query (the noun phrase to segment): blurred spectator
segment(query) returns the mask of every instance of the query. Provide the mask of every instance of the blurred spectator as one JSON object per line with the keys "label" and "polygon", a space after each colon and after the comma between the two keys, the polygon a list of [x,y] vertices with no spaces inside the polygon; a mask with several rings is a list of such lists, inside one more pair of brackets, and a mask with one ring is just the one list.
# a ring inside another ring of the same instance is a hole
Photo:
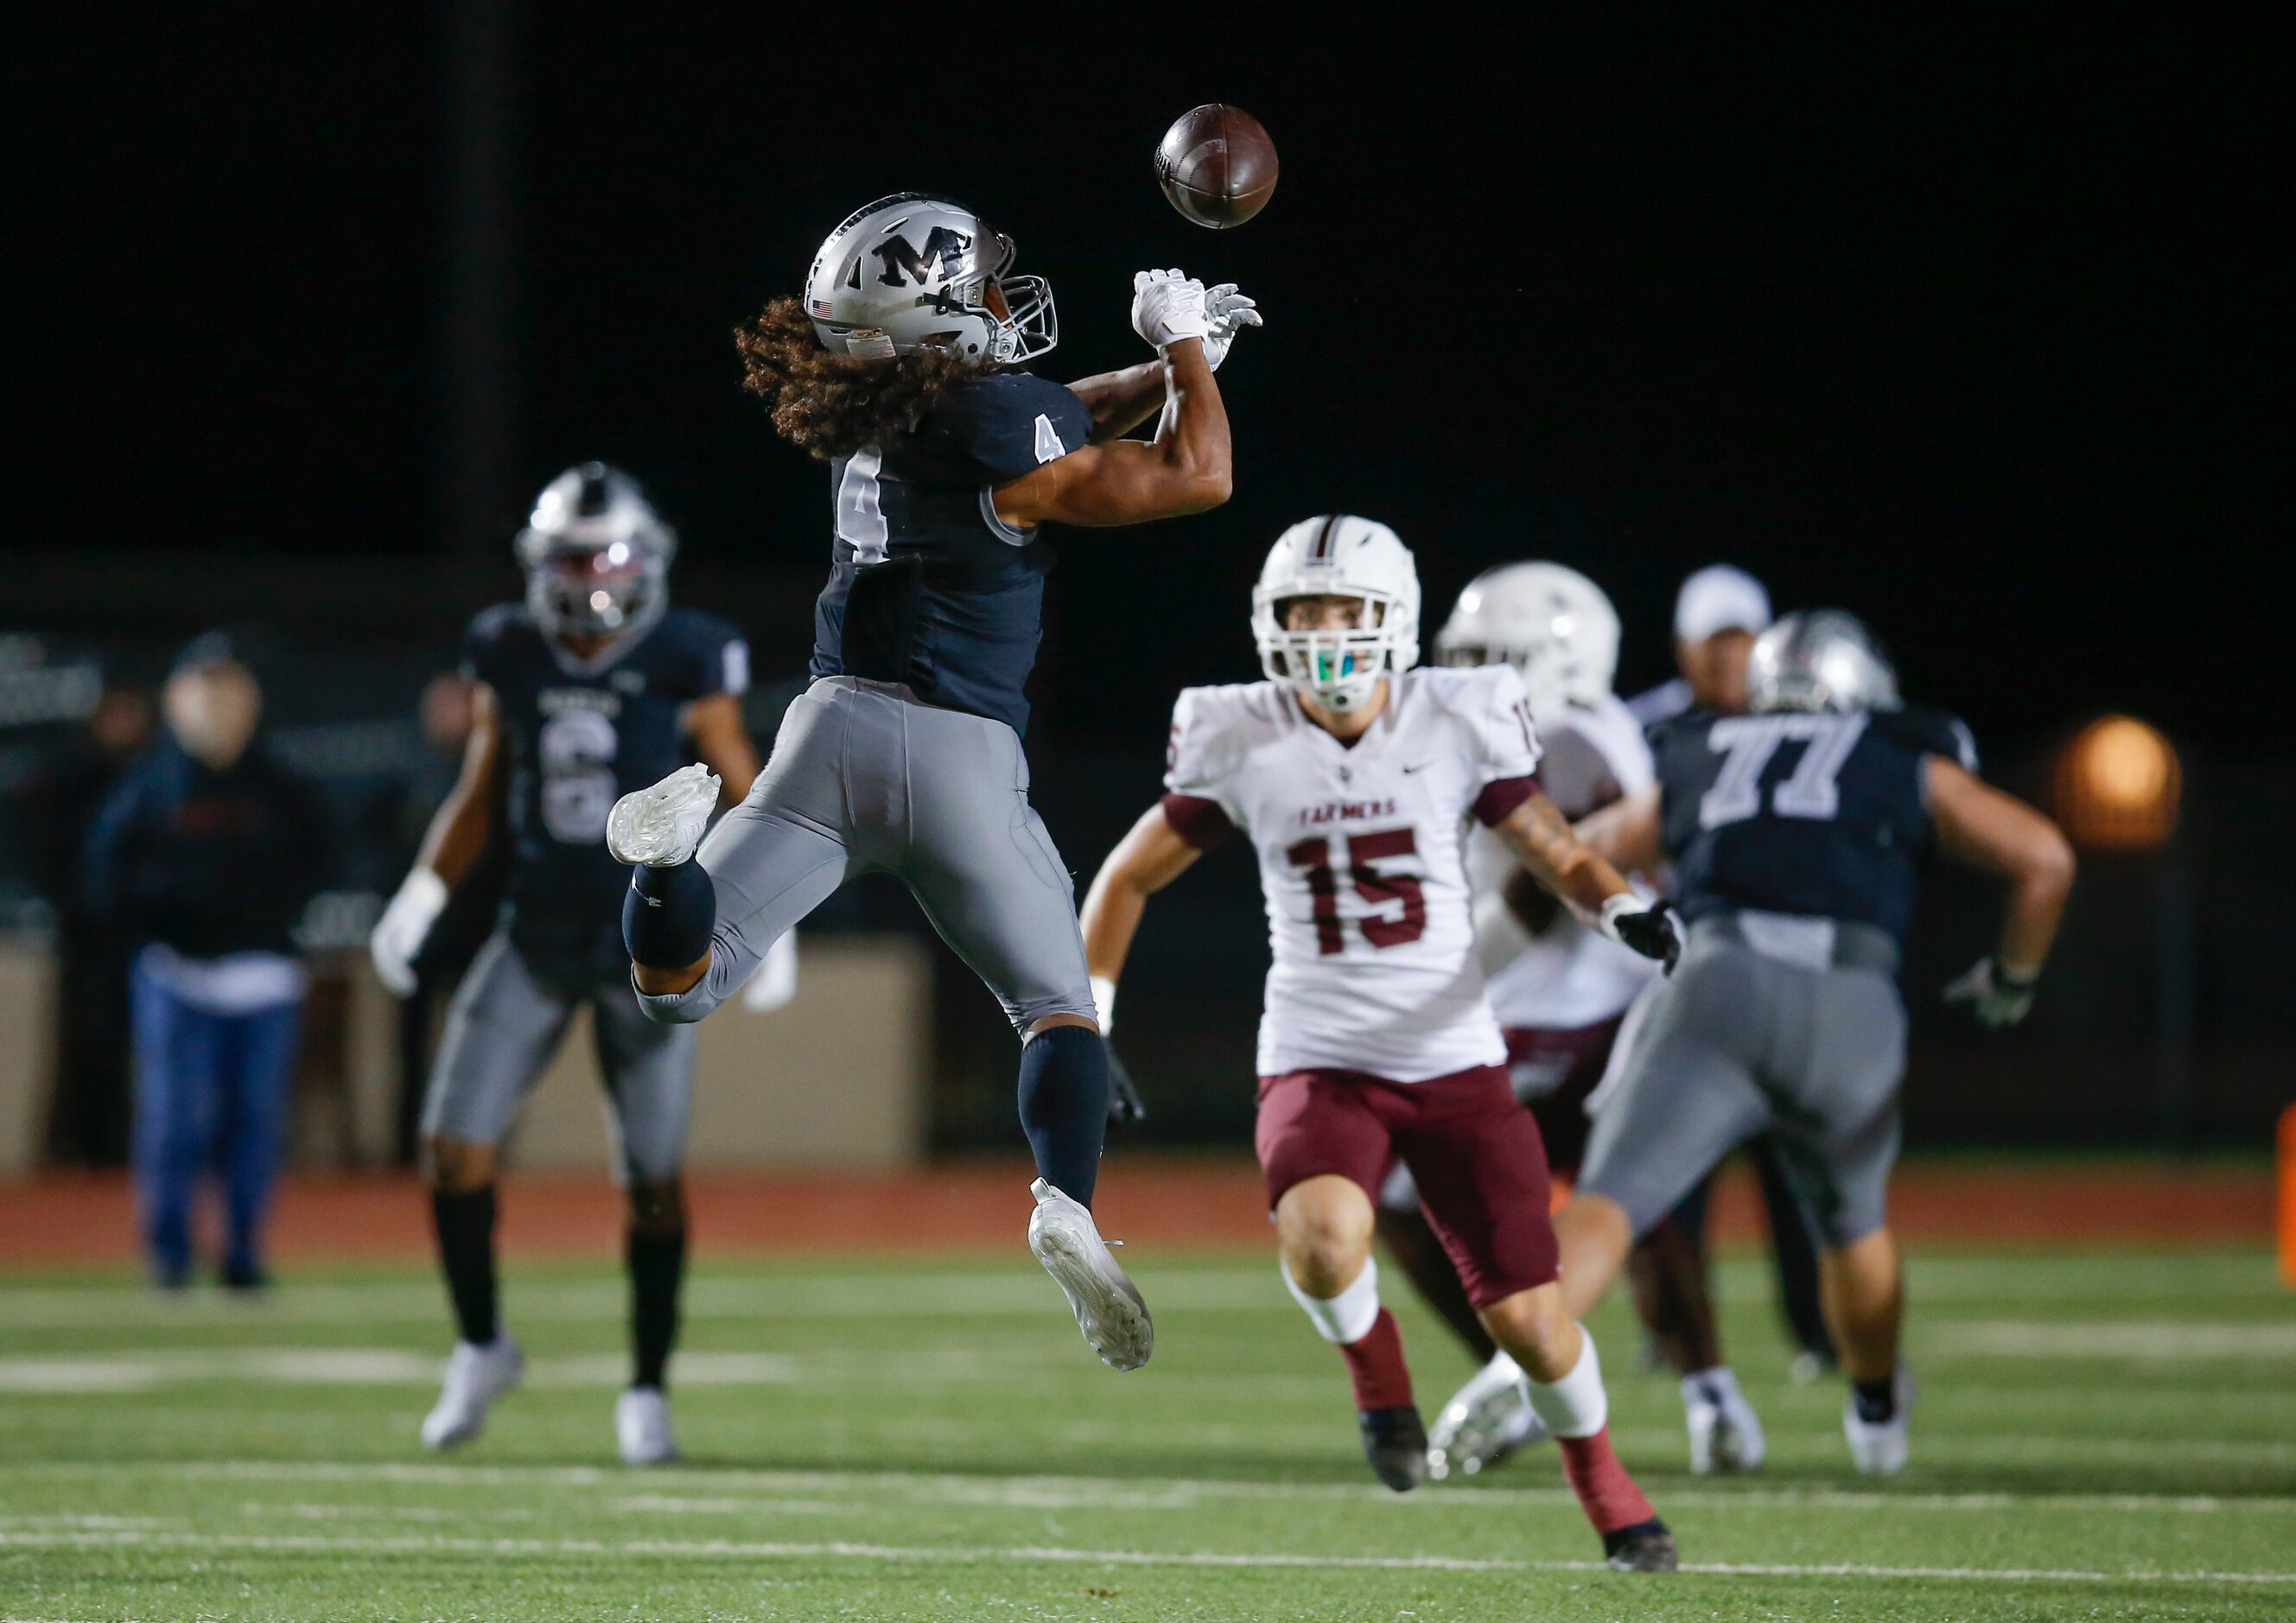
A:
{"label": "blurred spectator", "polygon": [[168,677],[161,702],[168,736],[135,764],[102,804],[84,858],[86,906],[137,947],[130,979],[135,1055],[133,1146],[140,1213],[155,1283],[172,1289],[190,1283],[193,1206],[201,1173],[212,1164],[223,1174],[226,1222],[222,1278],[227,1288],[255,1289],[265,1283],[260,1234],[279,1159],[298,1045],[305,978],[290,930],[326,878],[328,842],[317,795],[269,758],[256,737],[263,700],[257,680],[226,639],[212,634],[192,643]]}
{"label": "blurred spectator", "polygon": [[1673,638],[1678,676],[1628,701],[1636,719],[1646,727],[1698,707],[1725,715],[1742,712],[1746,705],[1746,668],[1754,638],[1772,622],[1771,602],[1766,587],[1748,572],[1729,564],[1713,564],[1687,576],[1677,594]]}
{"label": "blurred spectator", "polygon": [[[402,1166],[415,1164],[421,1109],[444,1008],[493,927],[504,889],[503,851],[486,852],[477,870],[454,891],[415,961],[416,990],[398,1004],[399,1085],[396,1103],[396,1158]],[[402,786],[390,819],[394,874],[411,867],[431,816],[455,783],[473,725],[474,684],[457,672],[435,675],[423,689],[418,706],[425,748],[423,766]]]}
{"label": "blurred spectator", "polygon": [[99,807],[127,766],[151,742],[155,717],[151,694],[141,687],[107,688],[78,734],[20,791],[36,888],[54,913],[59,975],[56,1072],[46,1150],[54,1160],[94,1165],[118,1165],[127,1160],[129,944],[117,930],[86,906],[79,880],[84,846]]}

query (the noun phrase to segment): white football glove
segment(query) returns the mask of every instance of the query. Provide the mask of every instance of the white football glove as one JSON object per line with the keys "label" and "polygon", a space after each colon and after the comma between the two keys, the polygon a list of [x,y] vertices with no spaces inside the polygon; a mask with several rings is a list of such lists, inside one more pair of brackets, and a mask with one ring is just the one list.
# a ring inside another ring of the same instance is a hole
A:
{"label": "white football glove", "polygon": [[1240,294],[1234,283],[1218,284],[1206,291],[1205,299],[1208,324],[1204,340],[1206,360],[1210,370],[1217,372],[1226,358],[1235,334],[1244,326],[1259,327],[1265,324],[1252,298]]}
{"label": "white football glove", "polygon": [[1160,352],[1171,343],[1190,339],[1206,339],[1210,325],[1203,285],[1177,269],[1136,273],[1131,317],[1136,333]]}
{"label": "white football glove", "polygon": [[413,963],[449,898],[448,887],[432,869],[419,865],[413,869],[381,914],[370,935],[370,955],[379,979],[390,992],[401,998],[413,995],[417,983]]}
{"label": "white football glove", "polygon": [[2014,1026],[2024,1019],[2033,1004],[2038,976],[2016,979],[1990,954],[1944,988],[1943,996],[1948,1003],[1968,1004],[1976,1019],[1989,1029],[2003,1029]]}

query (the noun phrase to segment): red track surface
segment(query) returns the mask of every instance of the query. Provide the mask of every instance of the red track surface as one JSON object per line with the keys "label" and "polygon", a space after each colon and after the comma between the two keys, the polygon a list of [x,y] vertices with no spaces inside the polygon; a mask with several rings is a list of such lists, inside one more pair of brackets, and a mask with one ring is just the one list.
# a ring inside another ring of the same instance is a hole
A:
{"label": "red track surface", "polygon": [[[2183,1245],[2270,1243],[2274,1192],[2267,1167],[2161,1161],[2023,1163],[2006,1161],[1915,1163],[1899,1169],[1892,1187],[1893,1223],[1915,1243]],[[697,1241],[705,1250],[780,1253],[980,1250],[1019,1244],[1029,1209],[1025,1160],[951,1161],[900,1174],[784,1174],[699,1178],[692,1191]],[[1108,1165],[1097,1206],[1105,1229],[1138,1244],[1261,1249],[1270,1241],[1257,1169],[1240,1159],[1118,1155]],[[275,1251],[283,1260],[408,1260],[429,1253],[427,1203],[407,1177],[301,1177],[286,1181],[273,1226]],[[137,1256],[129,1188],[119,1176],[78,1176],[0,1185],[0,1265],[129,1262]],[[504,1189],[504,1247],[525,1256],[611,1254],[619,1244],[619,1203],[603,1178],[513,1177]],[[1727,1175],[1717,1206],[1724,1239],[1744,1239],[1760,1230],[1751,1180]]]}

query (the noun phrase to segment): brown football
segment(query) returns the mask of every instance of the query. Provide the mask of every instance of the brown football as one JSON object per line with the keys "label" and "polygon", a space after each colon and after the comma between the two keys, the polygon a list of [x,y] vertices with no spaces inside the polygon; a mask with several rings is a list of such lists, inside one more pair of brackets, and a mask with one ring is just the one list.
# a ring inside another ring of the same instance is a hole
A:
{"label": "brown football", "polygon": [[1227,104],[1210,103],[1195,108],[1175,122],[1163,136],[1155,158],[1157,178],[1167,198],[1178,211],[1195,223],[1216,230],[1242,225],[1259,213],[1271,196],[1278,177],[1277,154],[1266,131],[1250,114]]}

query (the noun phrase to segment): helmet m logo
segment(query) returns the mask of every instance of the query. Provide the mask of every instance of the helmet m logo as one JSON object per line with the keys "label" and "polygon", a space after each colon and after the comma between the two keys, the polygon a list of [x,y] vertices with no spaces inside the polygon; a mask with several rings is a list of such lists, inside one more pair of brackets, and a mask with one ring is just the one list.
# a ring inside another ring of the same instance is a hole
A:
{"label": "helmet m logo", "polygon": [[881,258],[881,282],[887,286],[900,286],[911,279],[921,288],[947,277],[949,262],[971,250],[973,242],[970,234],[936,225],[928,234],[922,251],[897,234],[869,250]]}

